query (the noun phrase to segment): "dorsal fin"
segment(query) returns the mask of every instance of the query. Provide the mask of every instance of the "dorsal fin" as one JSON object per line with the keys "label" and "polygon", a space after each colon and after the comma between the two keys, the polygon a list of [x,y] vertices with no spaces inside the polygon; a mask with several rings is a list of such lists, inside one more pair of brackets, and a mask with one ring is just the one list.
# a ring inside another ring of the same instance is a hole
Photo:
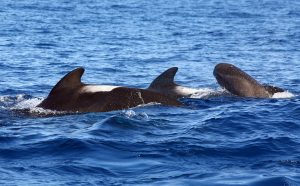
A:
{"label": "dorsal fin", "polygon": [[148,88],[149,89],[158,89],[160,88],[172,86],[176,86],[176,84],[174,82],[174,78],[178,70],[178,68],[176,67],[172,67],[165,71],[161,74],[155,79],[152,82]]}
{"label": "dorsal fin", "polygon": [[80,67],[81,68],[74,69],[74,70],[70,72],[66,75],[54,86],[49,95],[50,95],[56,91],[56,90],[68,88],[69,89],[75,88],[81,85],[82,85],[81,80],[81,78],[84,72],[84,68]]}

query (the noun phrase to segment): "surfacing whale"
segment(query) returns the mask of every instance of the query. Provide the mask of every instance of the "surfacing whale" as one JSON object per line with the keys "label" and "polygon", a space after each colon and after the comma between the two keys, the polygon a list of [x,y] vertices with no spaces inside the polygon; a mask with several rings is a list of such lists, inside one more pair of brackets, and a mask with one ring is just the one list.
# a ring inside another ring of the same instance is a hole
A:
{"label": "surfacing whale", "polygon": [[239,96],[246,97],[269,98],[270,98],[276,93],[285,91],[281,88],[273,86],[261,84],[245,72],[240,69],[237,67],[231,64],[224,63],[220,63],[215,66],[213,73],[216,79],[220,86],[224,88],[228,91],[234,95]]}
{"label": "surfacing whale", "polygon": [[[163,105],[174,106],[182,106],[183,104],[176,99],[179,96],[168,96],[168,94],[165,94],[152,88],[146,89],[133,88],[116,86],[110,86],[106,85],[102,86],[87,84],[81,82],[81,78],[84,72],[84,68],[77,68],[66,75],[56,84],[50,92],[47,98],[42,101],[37,107],[58,111],[77,112],[107,112],[109,111],[126,109],[149,103],[159,103]],[[153,82],[152,85],[160,87],[160,81],[156,82],[158,83]],[[160,77],[163,79],[164,75]]]}
{"label": "surfacing whale", "polygon": [[173,67],[168,69],[162,73],[155,79],[152,82],[148,88],[148,90],[149,90],[161,93],[174,98],[178,98],[189,97],[197,92],[199,90],[186,87],[179,85],[173,81],[178,70],[178,67]]}

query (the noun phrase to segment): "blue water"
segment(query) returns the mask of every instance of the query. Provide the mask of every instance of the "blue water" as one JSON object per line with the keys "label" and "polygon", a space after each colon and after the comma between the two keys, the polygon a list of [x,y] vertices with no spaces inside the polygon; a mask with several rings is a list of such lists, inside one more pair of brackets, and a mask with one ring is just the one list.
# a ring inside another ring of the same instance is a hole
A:
{"label": "blue water", "polygon": [[[159,0],[155,1],[135,0],[112,1],[108,0],[2,0],[0,9],[0,185],[183,185],[249,185],[253,186],[300,185],[300,31],[300,3],[296,0],[277,1],[273,0],[235,1]],[[180,68],[175,80],[181,84],[199,90],[198,94],[183,100],[188,106],[179,108],[156,105],[143,106],[127,110],[99,113],[45,116],[45,111],[35,108],[48,94],[55,83],[67,72],[82,65],[86,70],[82,81],[89,83],[119,85],[144,88],[160,73],[174,65]],[[222,93],[212,73],[214,66],[221,62],[232,63],[244,70],[263,83],[269,83],[283,88],[288,91],[278,97],[270,99],[249,99],[229,96]],[[40,113],[40,117],[24,115],[11,110],[24,108]]]}

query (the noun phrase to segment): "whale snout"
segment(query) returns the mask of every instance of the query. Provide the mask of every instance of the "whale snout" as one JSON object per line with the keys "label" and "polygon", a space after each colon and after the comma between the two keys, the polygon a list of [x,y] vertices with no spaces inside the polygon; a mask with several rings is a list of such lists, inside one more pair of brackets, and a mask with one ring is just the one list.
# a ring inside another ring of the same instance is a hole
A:
{"label": "whale snout", "polygon": [[228,78],[231,74],[232,76],[232,72],[235,71],[235,66],[234,66],[230,64],[224,63],[220,63],[216,65],[214,69],[213,74],[215,77],[218,83],[223,87],[227,87],[226,85],[230,83],[231,82],[226,82],[231,79],[228,79]]}
{"label": "whale snout", "polygon": [[216,78],[219,78],[224,75],[229,74],[236,70],[236,67],[230,64],[224,63],[220,63],[216,65],[214,69],[213,73]]}

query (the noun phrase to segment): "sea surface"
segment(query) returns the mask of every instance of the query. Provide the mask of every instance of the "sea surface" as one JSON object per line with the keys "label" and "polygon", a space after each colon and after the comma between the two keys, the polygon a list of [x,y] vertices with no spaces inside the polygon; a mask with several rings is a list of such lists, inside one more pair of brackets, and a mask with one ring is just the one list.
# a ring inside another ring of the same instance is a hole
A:
{"label": "sea surface", "polygon": [[[300,2],[296,0],[277,1],[273,0],[159,0],[155,1],[139,0],[2,0],[0,8],[0,185],[14,186],[33,185],[83,185],[160,185],[275,186],[300,185]],[[78,67],[85,67],[83,82],[87,83],[147,88],[153,79],[166,69],[176,66],[180,68],[175,78],[177,83],[198,90],[192,97],[181,99],[188,106],[182,107],[171,107],[154,104],[140,106],[135,108],[102,113],[70,114],[58,114],[35,107],[46,97],[53,86],[68,72]],[[260,82],[278,86],[287,91],[267,99],[243,98],[229,95],[219,87],[212,73],[215,65],[221,62],[232,63],[248,73]],[[14,111],[25,109],[35,114],[29,115]]]}

